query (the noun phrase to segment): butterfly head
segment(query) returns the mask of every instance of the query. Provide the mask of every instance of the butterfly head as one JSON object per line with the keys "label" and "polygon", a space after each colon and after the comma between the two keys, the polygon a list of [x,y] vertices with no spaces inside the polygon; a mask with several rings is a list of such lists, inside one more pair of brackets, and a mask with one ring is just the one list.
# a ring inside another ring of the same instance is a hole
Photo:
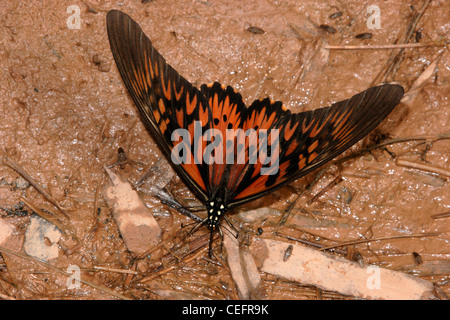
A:
{"label": "butterfly head", "polygon": [[224,215],[225,213],[228,209],[226,205],[220,200],[215,199],[217,200],[212,200],[208,201],[206,207],[207,207],[208,217],[206,223],[206,224],[210,230],[215,230],[220,224],[221,219]]}

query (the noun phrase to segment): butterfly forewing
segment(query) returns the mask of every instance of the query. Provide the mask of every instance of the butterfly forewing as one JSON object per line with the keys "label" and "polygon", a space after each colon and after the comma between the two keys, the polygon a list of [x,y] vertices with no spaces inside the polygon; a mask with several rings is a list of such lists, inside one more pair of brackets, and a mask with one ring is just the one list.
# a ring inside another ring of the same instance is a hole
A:
{"label": "butterfly forewing", "polygon": [[[152,45],[151,41],[145,35],[138,24],[125,14],[119,11],[113,10],[107,14],[107,29],[112,52],[123,80],[131,96],[138,108],[145,123],[166,155],[170,159],[173,148],[181,141],[181,137],[172,142],[172,134],[178,129],[185,129],[189,132],[190,142],[189,148],[191,152],[186,154],[184,160],[174,167],[179,174],[201,200],[206,201],[207,187],[205,183],[207,176],[207,171],[203,163],[195,159],[194,146],[195,121],[200,121],[204,130],[210,127],[211,111],[203,94],[175,71],[165,60]],[[205,145],[200,140],[200,149]]]}

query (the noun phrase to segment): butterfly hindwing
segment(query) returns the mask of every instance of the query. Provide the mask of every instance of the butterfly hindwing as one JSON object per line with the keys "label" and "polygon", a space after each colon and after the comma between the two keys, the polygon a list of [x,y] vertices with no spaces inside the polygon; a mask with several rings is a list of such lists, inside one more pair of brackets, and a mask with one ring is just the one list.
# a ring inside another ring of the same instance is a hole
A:
{"label": "butterfly hindwing", "polygon": [[208,171],[208,189],[210,196],[212,196],[220,189],[227,187],[228,181],[236,170],[239,166],[234,166],[236,163],[235,159],[226,159],[230,154],[231,150],[227,140],[227,132],[234,132],[240,128],[242,120],[245,118],[247,109],[242,100],[242,96],[238,93],[230,86],[226,87],[216,82],[211,85],[201,85],[201,91],[204,95],[211,109],[212,119],[211,123],[212,135],[214,135],[214,142],[217,146],[214,156],[208,152],[204,155],[204,160],[209,162]]}

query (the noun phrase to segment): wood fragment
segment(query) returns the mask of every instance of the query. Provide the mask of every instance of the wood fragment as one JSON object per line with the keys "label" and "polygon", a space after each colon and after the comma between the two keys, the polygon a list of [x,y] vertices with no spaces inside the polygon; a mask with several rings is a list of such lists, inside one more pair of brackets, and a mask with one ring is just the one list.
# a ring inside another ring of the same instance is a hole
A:
{"label": "wood fragment", "polygon": [[416,90],[422,87],[426,80],[430,79],[434,72],[436,68],[438,63],[442,57],[443,53],[440,53],[428,66],[421,74],[413,83],[408,91],[408,92]]}
{"label": "wood fragment", "polygon": [[114,173],[109,169],[105,167],[107,173],[111,180],[111,184],[104,189],[104,196],[110,208],[112,208],[114,218],[118,226],[126,245],[129,250],[139,255],[146,252],[160,242],[162,235],[162,231],[160,227],[150,211],[145,205],[137,193],[128,182],[124,182]]}
{"label": "wood fragment", "polygon": [[450,177],[450,170],[433,166],[427,164],[408,161],[408,160],[397,159],[396,162],[397,165],[422,170],[431,172],[448,177]]}
{"label": "wood fragment", "polygon": [[240,247],[237,239],[225,232],[224,237],[224,246],[227,252],[227,259],[231,274],[234,281],[239,292],[240,299],[259,298],[258,288],[261,282],[261,278],[253,258],[245,247]]}
{"label": "wood fragment", "polygon": [[251,246],[255,256],[259,257],[260,270],[284,278],[315,286],[321,289],[339,292],[339,293],[367,299],[409,300],[428,299],[435,299],[434,288],[432,283],[410,275],[376,266],[369,266],[361,267],[358,263],[334,256],[309,248],[299,245],[293,245],[292,254],[288,260],[283,261],[284,252],[290,243],[267,239],[260,239]]}

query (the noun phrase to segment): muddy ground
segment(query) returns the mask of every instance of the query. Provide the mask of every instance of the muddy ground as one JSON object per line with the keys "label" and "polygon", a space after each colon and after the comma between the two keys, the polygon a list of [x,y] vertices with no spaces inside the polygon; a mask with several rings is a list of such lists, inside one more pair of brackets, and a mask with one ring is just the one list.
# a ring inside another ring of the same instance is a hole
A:
{"label": "muddy ground", "polygon": [[[103,195],[103,187],[109,183],[104,167],[117,162],[118,148],[122,148],[130,162],[111,169],[132,183],[162,158],[161,152],[143,125],[135,107],[123,84],[111,54],[106,32],[105,17],[110,8],[124,11],[139,23],[154,45],[172,66],[195,85],[218,81],[239,91],[247,104],[258,98],[280,100],[294,112],[318,108],[349,97],[378,83],[396,81],[410,94],[375,131],[338,159],[344,159],[314,173],[271,195],[243,207],[240,211],[271,207],[277,214],[245,223],[234,213],[235,224],[243,228],[244,245],[260,237],[299,243],[286,237],[324,246],[338,245],[333,254],[413,275],[434,283],[441,295],[450,294],[450,193],[449,189],[450,169],[450,56],[447,46],[450,35],[450,3],[444,0],[420,1],[236,1],[193,1],[157,0],[140,2],[62,1],[22,2],[6,0],[0,2],[0,138],[3,163],[0,167],[0,219],[15,229],[14,241],[0,248],[0,299],[190,299],[236,299],[240,297],[226,261],[227,253],[216,240],[213,257],[209,259],[207,241],[196,251],[177,258],[171,256],[172,249],[190,229],[181,226],[192,223],[190,219],[141,190],[140,194],[163,230],[163,243],[149,254],[138,256],[127,249]],[[350,297],[261,272],[262,281],[258,297],[266,299],[346,299]],[[40,263],[28,254],[23,243],[33,217],[46,215],[63,233],[54,239],[44,236],[44,244],[54,249],[55,257]],[[165,187],[177,198],[190,205],[196,200],[175,175]],[[76,265],[87,282],[75,289],[67,288],[68,265]],[[413,44],[405,49],[343,50],[344,46],[406,44]],[[380,10],[380,26],[376,25],[368,5],[377,5]],[[185,241],[194,241],[209,231],[203,228]],[[26,172],[42,190],[38,189],[17,171]],[[78,7],[80,20],[79,27],[73,17]],[[14,171],[11,162],[18,166]]]}

